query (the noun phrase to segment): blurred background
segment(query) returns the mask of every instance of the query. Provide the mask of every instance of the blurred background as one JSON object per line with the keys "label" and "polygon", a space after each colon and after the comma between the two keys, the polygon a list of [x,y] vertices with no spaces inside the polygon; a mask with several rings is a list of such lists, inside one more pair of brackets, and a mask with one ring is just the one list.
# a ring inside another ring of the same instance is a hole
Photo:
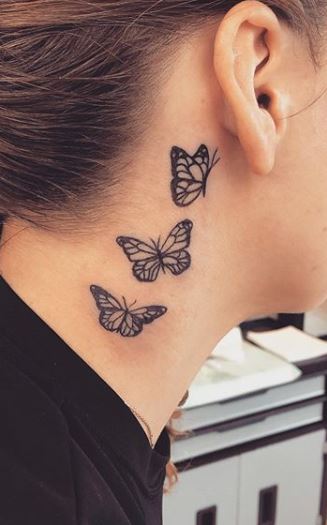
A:
{"label": "blurred background", "polygon": [[327,302],[316,309],[302,314],[272,314],[267,317],[250,319],[232,329],[218,344],[191,384],[187,399],[172,422],[172,461],[170,473],[175,472],[175,476],[166,477],[163,505],[164,525],[325,525],[327,521],[327,409]]}

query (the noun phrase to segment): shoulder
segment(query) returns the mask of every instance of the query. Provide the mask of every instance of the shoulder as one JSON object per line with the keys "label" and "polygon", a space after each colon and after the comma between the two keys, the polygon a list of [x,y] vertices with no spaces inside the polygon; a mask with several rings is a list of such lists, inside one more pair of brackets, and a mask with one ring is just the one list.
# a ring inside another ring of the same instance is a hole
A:
{"label": "shoulder", "polygon": [[27,375],[12,363],[2,358],[0,353],[0,474],[1,498],[0,523],[35,523],[36,515],[38,523],[74,525],[74,491],[71,464],[69,434],[65,420],[59,408],[47,394]]}
{"label": "shoulder", "polygon": [[[42,387],[39,381],[35,380],[32,374],[8,360],[1,355],[1,343],[0,346],[0,414],[2,421],[2,429],[11,431],[13,423],[17,429],[24,430],[24,442],[28,441],[28,439],[37,435],[39,442],[43,438],[50,438],[54,431],[57,437],[63,438],[67,436],[68,429],[62,413],[59,406],[54,400]],[[47,439],[41,447],[40,452],[47,447],[51,447],[51,442]],[[30,445],[34,447],[36,443],[31,440]]]}

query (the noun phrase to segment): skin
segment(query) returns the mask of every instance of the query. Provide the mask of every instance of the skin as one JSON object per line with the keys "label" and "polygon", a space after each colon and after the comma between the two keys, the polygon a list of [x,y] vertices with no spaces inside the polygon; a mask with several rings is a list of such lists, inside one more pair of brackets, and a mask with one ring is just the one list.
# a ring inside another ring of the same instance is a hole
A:
{"label": "skin", "polygon": [[[309,54],[306,41],[277,19],[273,12],[260,2],[244,1],[181,43],[169,79],[159,87],[148,139],[133,156],[133,173],[126,173],[121,188],[127,191],[111,221],[104,216],[99,227],[86,237],[26,227],[22,221],[9,220],[4,229],[3,241],[13,237],[0,251],[0,270],[4,277],[30,307],[37,313],[113,388],[148,421],[156,440],[187,389],[216,344],[230,329],[249,317],[281,312],[303,312],[319,306],[327,297],[327,179],[326,172],[327,150],[327,96],[320,96],[327,84],[326,54],[323,50],[321,66],[316,69]],[[132,275],[130,263],[115,242],[116,235],[134,235],[143,240],[166,234],[177,222],[187,218],[194,222],[191,245],[192,267],[180,277],[162,273],[154,284],[140,283]],[[217,146],[222,160],[212,170],[208,179],[207,193],[186,209],[173,205],[169,191],[170,175],[169,150],[176,144],[192,154],[203,141],[212,153]],[[118,297],[125,296],[128,304],[137,299],[137,305],[161,304],[169,308],[165,315],[146,327],[139,337],[128,339],[105,331],[98,323],[98,312],[88,290],[91,283],[102,286]],[[259,106],[258,97],[264,93],[271,99],[268,107]]]}

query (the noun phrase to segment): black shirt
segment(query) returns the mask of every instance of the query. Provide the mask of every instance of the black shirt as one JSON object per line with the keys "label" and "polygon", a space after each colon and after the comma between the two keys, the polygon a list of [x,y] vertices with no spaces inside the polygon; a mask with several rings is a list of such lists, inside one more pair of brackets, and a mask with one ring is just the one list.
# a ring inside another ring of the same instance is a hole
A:
{"label": "black shirt", "polygon": [[162,499],[166,464],[170,457],[170,439],[167,429],[163,429],[153,450],[139,421],[117,393],[32,310],[14,291],[0,275],[0,525],[162,525]]}

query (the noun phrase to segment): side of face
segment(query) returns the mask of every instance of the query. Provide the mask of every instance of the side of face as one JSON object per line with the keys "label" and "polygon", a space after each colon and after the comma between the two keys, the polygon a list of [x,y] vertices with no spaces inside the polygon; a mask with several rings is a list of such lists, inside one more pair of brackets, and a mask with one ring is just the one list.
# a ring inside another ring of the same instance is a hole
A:
{"label": "side of face", "polygon": [[[219,208],[228,218],[230,239],[235,247],[235,255],[244,263],[245,295],[254,295],[254,313],[269,311],[300,312],[316,307],[327,298],[327,122],[327,59],[327,52],[321,49],[320,68],[315,68],[306,41],[277,19],[270,9],[259,2],[244,2],[237,5],[219,28],[215,36],[215,73],[221,90],[220,95],[224,109],[220,124],[222,128],[223,177],[216,185],[216,196],[219,201]],[[269,104],[261,105],[259,96],[268,94]],[[253,16],[253,3],[258,7]]]}

